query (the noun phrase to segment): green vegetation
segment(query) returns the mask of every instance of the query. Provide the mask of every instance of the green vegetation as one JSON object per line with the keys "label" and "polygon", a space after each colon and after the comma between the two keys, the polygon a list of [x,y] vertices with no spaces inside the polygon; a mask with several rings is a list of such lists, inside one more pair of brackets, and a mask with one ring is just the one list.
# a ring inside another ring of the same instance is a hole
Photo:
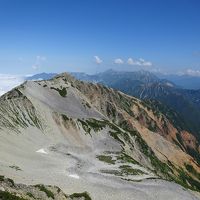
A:
{"label": "green vegetation", "polygon": [[51,197],[53,200],[55,198],[53,192],[52,192],[45,187],[46,186],[39,184],[41,185],[37,185],[34,187],[39,188],[40,191],[44,192],[47,196],[47,197]]}
{"label": "green vegetation", "polygon": [[157,132],[158,128],[157,130],[157,126],[155,122],[154,121],[152,122],[148,120],[147,122],[148,128],[149,130],[153,132]]}
{"label": "green vegetation", "polygon": [[122,173],[118,170],[100,170],[101,173],[110,174],[117,176],[122,176]]}
{"label": "green vegetation", "polygon": [[95,130],[93,131],[97,132],[101,130],[106,127],[107,123],[108,122],[104,120],[88,119],[84,121],[80,119],[77,120],[82,124],[82,126],[85,132],[90,134],[91,130]]}
{"label": "green vegetation", "polygon": [[119,138],[119,136],[121,132],[117,132],[109,131],[110,135],[111,136],[116,140],[117,140],[124,145],[126,144]]}
{"label": "green vegetation", "polygon": [[186,188],[188,188],[192,190],[195,190],[199,192],[200,190],[200,182],[194,179],[190,176],[182,169],[175,169],[177,170],[179,174],[178,178],[174,178],[174,181],[179,184]]}
{"label": "green vegetation", "polygon": [[[198,151],[199,150],[195,150],[189,147],[186,147],[186,152],[194,158],[196,159],[194,160],[196,160],[199,165],[200,163],[200,155]],[[184,143],[180,133],[176,133],[176,137],[180,144],[179,146],[178,144],[179,147],[183,149],[184,145]]]}
{"label": "green vegetation", "polygon": [[57,188],[57,192],[60,193],[61,191],[61,190],[58,186]]}
{"label": "green vegetation", "polygon": [[57,90],[55,91],[59,92],[60,96],[65,97],[66,97],[67,93],[67,92],[66,88],[62,88],[62,89],[52,87],[49,89]]}
{"label": "green vegetation", "polygon": [[108,105],[107,103],[106,109],[108,116],[113,117],[115,118],[116,116],[116,108],[114,108],[114,106],[110,103],[108,101]]}
{"label": "green vegetation", "polygon": [[26,195],[34,199],[35,198],[33,194],[29,192],[27,192]]}
{"label": "green vegetation", "polygon": [[85,105],[89,108],[91,108],[90,104],[89,104],[87,101]]}
{"label": "green vegetation", "polygon": [[[114,124],[110,125],[108,122],[108,124],[112,130],[113,127],[115,131],[110,131],[110,135],[114,138],[120,142],[125,145],[121,138],[123,138],[125,142],[129,142],[131,145],[131,137],[134,137],[136,142],[140,148],[141,151],[146,157],[150,162],[152,166],[154,169],[154,173],[158,175],[160,177],[164,178],[168,180],[172,180],[179,184],[180,184],[186,188],[189,188],[195,190],[200,191],[200,183],[187,174],[184,170],[177,170],[175,166],[169,161],[166,163],[161,162],[156,156],[152,150],[146,143],[138,132],[131,127],[125,120],[120,123],[120,127],[123,128],[126,132],[122,131],[116,126]],[[105,173],[112,174],[119,176],[130,174],[132,173],[134,175],[138,173],[145,173],[141,171],[136,171],[132,169],[125,165],[125,167],[121,167],[121,171],[115,170],[105,170],[101,172]],[[121,160],[125,163],[127,162],[135,164],[139,163],[124,153],[118,156],[117,155],[117,160]],[[197,173],[192,167],[187,165],[186,169],[196,177],[200,180],[200,174]],[[175,169],[179,173],[178,178],[174,173]],[[178,140],[182,143],[182,141],[178,134],[177,135]]]}
{"label": "green vegetation", "polygon": [[4,191],[0,191],[0,199],[3,200],[28,200],[21,197],[19,197],[15,195],[10,193],[11,192]]}
{"label": "green vegetation", "polygon": [[194,158],[195,158],[195,159],[200,166],[200,155],[198,151],[198,150],[193,149],[189,147],[187,147],[186,150],[186,152]]}
{"label": "green vegetation", "polygon": [[200,180],[200,173],[197,172],[192,165],[188,164],[185,164],[185,166],[188,172],[194,175],[196,178]]}
{"label": "green vegetation", "polygon": [[182,117],[173,110],[167,106],[156,100],[144,100],[144,102],[146,106],[147,107],[151,108],[151,109],[153,112],[158,118],[163,115],[179,130],[189,130],[185,122]]}
{"label": "green vegetation", "polygon": [[16,170],[17,171],[22,171],[20,167],[14,165],[12,166],[8,166],[11,168]]}
{"label": "green vegetation", "polygon": [[140,165],[139,163],[130,156],[124,153],[120,154],[118,157],[117,155],[117,160],[121,160],[123,163],[127,163],[125,162],[130,163]]}
{"label": "green vegetation", "polygon": [[69,197],[73,199],[74,198],[84,198],[84,200],[93,200],[91,198],[87,192],[82,192],[84,193],[75,193],[69,196]]}
{"label": "green vegetation", "polygon": [[66,121],[70,120],[69,119],[66,115],[63,114],[61,115],[63,120]]}
{"label": "green vegetation", "polygon": [[117,176],[125,176],[132,175],[132,176],[145,174],[145,172],[143,172],[143,171],[139,169],[135,169],[128,165],[123,165],[119,167],[119,170],[112,169],[110,170],[101,170],[101,173],[110,174]]}
{"label": "green vegetation", "polygon": [[83,103],[82,101],[82,105],[86,108],[91,108],[90,104],[88,102],[84,101]]}
{"label": "green vegetation", "polygon": [[130,116],[134,117],[134,114],[132,110],[131,109],[133,105],[132,99],[129,98],[123,95],[119,94],[120,98],[118,101],[119,101],[120,107],[124,109]]}
{"label": "green vegetation", "polygon": [[173,172],[169,166],[165,163],[161,162],[155,155],[154,153],[142,138],[138,136],[137,138],[136,136],[136,142],[137,142],[139,146],[140,144],[140,149],[147,157],[148,158],[150,159],[151,163],[155,170],[154,172],[157,174],[162,173],[160,174],[167,176],[164,178],[168,178],[171,176],[168,174],[173,173]]}
{"label": "green vegetation", "polygon": [[123,165],[119,167],[121,170],[121,174],[124,175],[137,175],[146,174],[146,173],[139,169],[135,169],[128,165]]}
{"label": "green vegetation", "polygon": [[78,122],[80,122],[82,126],[82,127],[86,133],[90,134],[91,129],[88,125],[87,122],[84,121],[80,119],[78,119]]}
{"label": "green vegetation", "polygon": [[176,141],[178,140],[172,139],[173,143],[180,147],[184,152],[185,150],[182,145],[178,142]]}
{"label": "green vegetation", "polygon": [[1,181],[6,181],[9,182],[13,187],[15,185],[13,180],[9,178],[5,178],[4,176],[0,176],[0,181],[3,182]]}
{"label": "green vegetation", "polygon": [[[173,172],[169,166],[165,163],[161,162],[155,155],[153,151],[151,149],[146,143],[138,132],[130,127],[129,126],[126,122],[123,122],[122,124],[125,131],[130,133],[131,137],[135,137],[135,140],[138,145],[139,146],[141,151],[150,161],[152,165],[155,169],[155,173],[159,175],[160,174],[161,176],[161,174],[165,176],[165,178],[169,178],[171,173],[173,173]],[[130,139],[128,134],[124,132],[123,137],[126,136],[125,141],[129,141]],[[132,158],[129,157],[131,161]],[[128,156],[126,155],[125,155],[126,157]]]}
{"label": "green vegetation", "polygon": [[176,137],[179,143],[184,146],[182,138],[180,134],[181,133],[176,133]]}
{"label": "green vegetation", "polygon": [[90,120],[86,120],[86,122],[89,126],[90,127],[96,132],[100,131],[101,130],[106,127],[106,123],[103,119],[103,121],[94,119],[88,119]]}
{"label": "green vegetation", "polygon": [[105,162],[109,164],[115,164],[115,160],[113,160],[111,156],[103,155],[98,155],[97,157],[100,161]]}
{"label": "green vegetation", "polygon": [[13,187],[15,185],[14,181],[12,179],[8,178],[6,179]]}
{"label": "green vegetation", "polygon": [[4,181],[4,176],[0,175],[0,181]]}

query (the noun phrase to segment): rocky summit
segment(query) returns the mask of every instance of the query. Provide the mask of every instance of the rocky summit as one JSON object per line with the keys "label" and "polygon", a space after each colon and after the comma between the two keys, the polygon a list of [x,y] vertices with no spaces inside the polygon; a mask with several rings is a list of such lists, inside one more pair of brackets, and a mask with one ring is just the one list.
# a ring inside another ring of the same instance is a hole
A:
{"label": "rocky summit", "polygon": [[[49,80],[35,81],[28,81],[0,97],[0,199],[15,199],[19,200],[30,199],[62,199],[127,200],[169,200],[177,200],[181,199],[188,200],[200,200],[200,163],[194,155],[198,155],[200,150],[198,141],[195,136],[181,126],[181,121],[173,111],[164,109],[158,102],[143,101],[102,85],[77,80],[66,72]],[[189,148],[193,153],[188,153]]]}

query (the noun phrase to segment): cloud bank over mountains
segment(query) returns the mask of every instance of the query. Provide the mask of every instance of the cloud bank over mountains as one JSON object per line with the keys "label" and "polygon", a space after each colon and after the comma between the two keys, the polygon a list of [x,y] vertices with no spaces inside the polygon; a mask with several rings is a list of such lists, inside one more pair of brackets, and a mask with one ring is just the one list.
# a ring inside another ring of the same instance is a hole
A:
{"label": "cloud bank over mountains", "polygon": [[25,78],[25,77],[17,75],[1,74],[0,75],[0,96],[7,92],[8,91],[24,82]]}
{"label": "cloud bank over mountains", "polygon": [[99,56],[94,56],[94,57],[96,64],[100,64],[104,61],[100,59]]}

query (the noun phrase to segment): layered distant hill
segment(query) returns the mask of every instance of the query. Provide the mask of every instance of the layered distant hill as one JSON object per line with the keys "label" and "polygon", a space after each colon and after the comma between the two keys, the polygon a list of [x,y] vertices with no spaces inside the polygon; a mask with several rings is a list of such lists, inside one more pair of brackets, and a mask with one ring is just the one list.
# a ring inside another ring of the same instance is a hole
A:
{"label": "layered distant hill", "polygon": [[[64,195],[59,187],[68,194],[73,194],[69,199],[76,198],[77,192],[84,196],[77,196],[77,199],[82,199],[111,200],[132,199],[143,200],[154,199],[161,200],[175,199],[194,200],[200,199],[187,189],[200,192],[200,167],[198,163],[198,158],[194,156],[199,154],[199,143],[195,136],[185,129],[183,120],[174,112],[156,101],[143,101],[115,90],[96,83],[89,83],[78,80],[68,74],[64,73],[48,80],[34,81],[28,81],[4,95],[0,99],[0,174],[12,179],[18,183],[35,185],[28,187],[17,185],[10,180],[0,177],[0,187],[11,192],[7,195],[16,195],[30,199],[39,198],[42,194],[54,199],[52,195]],[[150,83],[157,78],[143,73],[140,79]],[[189,154],[188,149],[196,153],[195,155]],[[54,185],[58,187],[51,187],[45,185]]]}
{"label": "layered distant hill", "polygon": [[162,79],[166,79],[173,82],[177,85],[183,88],[184,89],[191,89],[196,90],[200,89],[200,78],[199,76],[183,75],[185,74],[181,75],[177,75],[171,74],[166,75],[164,74],[159,73],[155,74],[160,78]]}
{"label": "layered distant hill", "polygon": [[[155,73],[151,73],[151,75],[153,75],[160,79],[168,80],[168,81],[173,83],[180,88],[185,89],[193,90],[197,90],[200,89],[200,78],[199,76],[195,76],[183,74],[184,75],[171,74]],[[56,75],[56,73],[40,73],[42,74],[38,74],[28,77],[27,80],[28,80],[49,79]],[[85,73],[71,73],[78,78],[88,80],[92,80],[96,78],[98,81],[99,74],[95,75],[88,75]],[[113,70],[108,70],[107,72],[111,71],[115,71]],[[133,74],[132,72],[130,72],[128,73]],[[138,72],[136,72],[133,73],[137,73]]]}

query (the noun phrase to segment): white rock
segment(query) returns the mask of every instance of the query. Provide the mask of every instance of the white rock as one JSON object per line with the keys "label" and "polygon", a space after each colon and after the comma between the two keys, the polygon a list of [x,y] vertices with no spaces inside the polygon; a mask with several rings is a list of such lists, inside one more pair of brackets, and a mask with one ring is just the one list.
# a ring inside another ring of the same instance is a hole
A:
{"label": "white rock", "polygon": [[36,150],[37,153],[48,154],[43,148],[41,150],[40,148],[37,152]]}

